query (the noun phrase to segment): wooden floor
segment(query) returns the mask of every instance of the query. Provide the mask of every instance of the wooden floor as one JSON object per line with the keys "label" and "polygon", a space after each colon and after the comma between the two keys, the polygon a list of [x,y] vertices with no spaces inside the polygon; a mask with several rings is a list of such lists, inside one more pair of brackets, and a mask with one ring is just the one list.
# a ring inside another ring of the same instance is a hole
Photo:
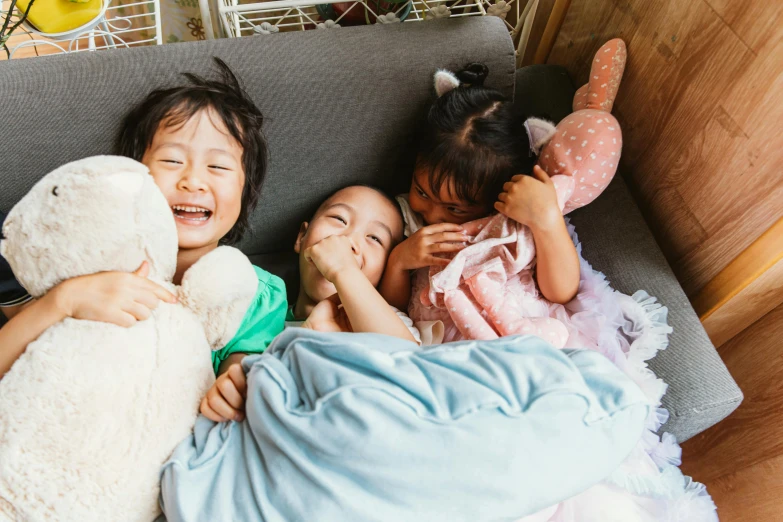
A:
{"label": "wooden floor", "polygon": [[629,46],[629,62],[614,110],[624,129],[623,165],[630,183],[668,259],[689,296],[694,294],[783,215],[783,135],[779,128],[783,119],[783,0],[573,0],[548,62],[565,65],[581,83],[587,79],[592,54],[608,39],[621,36]]}
{"label": "wooden floor", "polygon": [[[39,56],[44,56],[62,53],[69,49],[78,49],[85,50],[89,48],[90,42],[87,35],[79,39],[77,43],[72,44],[70,40],[54,40],[38,34],[34,35],[24,30],[24,24],[13,32],[7,43],[8,49],[13,52],[12,59],[29,58]],[[138,33],[124,33],[123,37],[125,41],[132,43],[142,38]],[[99,48],[105,48],[106,42],[99,33],[94,39],[94,44]],[[125,12],[130,15],[146,12],[145,6],[130,8]],[[0,9],[7,10],[10,6],[10,0],[0,0]],[[146,23],[148,19],[136,18],[133,23],[137,26]],[[0,50],[0,61],[6,60],[8,56],[4,50]],[[128,27],[123,23],[122,28]],[[38,45],[31,45],[34,41]],[[134,8],[138,11],[130,11]]]}
{"label": "wooden floor", "polygon": [[722,346],[719,351],[745,395],[745,400],[738,410],[721,423],[683,445],[683,472],[706,484],[718,507],[721,522],[775,522],[783,520],[783,304]]}

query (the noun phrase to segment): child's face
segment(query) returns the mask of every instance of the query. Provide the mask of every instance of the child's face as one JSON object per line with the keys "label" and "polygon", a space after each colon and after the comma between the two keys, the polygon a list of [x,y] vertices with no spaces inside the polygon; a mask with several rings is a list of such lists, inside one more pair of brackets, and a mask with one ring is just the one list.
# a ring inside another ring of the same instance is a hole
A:
{"label": "child's face", "polygon": [[453,194],[449,183],[443,183],[438,194],[434,194],[430,189],[429,176],[429,169],[417,164],[409,193],[409,201],[412,210],[422,216],[427,225],[442,223],[449,223],[462,224],[486,216],[489,212],[484,206],[460,200]]}
{"label": "child's face", "polygon": [[239,218],[245,175],[242,162],[242,146],[229,134],[219,117],[208,110],[198,113],[180,126],[166,126],[164,120],[155,134],[151,145],[145,152],[142,161],[149,169],[156,183],[163,193],[172,209],[177,227],[180,249],[196,249],[216,245],[231,229]]}
{"label": "child's face", "polygon": [[357,263],[364,274],[375,287],[379,283],[391,250],[401,240],[403,224],[399,211],[390,201],[373,189],[360,186],[353,186],[341,190],[336,193],[320,207],[309,223],[303,223],[296,241],[295,250],[299,255],[300,283],[307,296],[314,302],[319,302],[334,294],[336,290],[304,256],[306,250],[325,238],[334,235],[343,235],[351,238]]}

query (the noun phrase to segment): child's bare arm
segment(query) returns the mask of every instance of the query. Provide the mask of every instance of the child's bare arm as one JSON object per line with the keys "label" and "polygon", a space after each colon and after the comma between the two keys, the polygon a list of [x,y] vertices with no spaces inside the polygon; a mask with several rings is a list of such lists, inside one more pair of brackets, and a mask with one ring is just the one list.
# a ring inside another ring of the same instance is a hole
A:
{"label": "child's bare arm", "polygon": [[236,364],[241,365],[242,361],[247,355],[246,353],[236,352],[229,355],[225,360],[220,363],[217,374],[219,376],[227,372],[230,367]]}
{"label": "child's bare arm", "polygon": [[140,320],[146,319],[161,300],[172,303],[176,301],[176,297],[162,287],[146,278],[149,269],[146,261],[135,273],[106,272],[75,278],[61,283],[44,296],[14,316],[0,331],[0,377],[4,375],[24,352],[28,344],[36,339],[48,328],[67,317],[106,322],[128,327]]}
{"label": "child's bare arm", "polygon": [[[393,263],[391,257],[384,272],[383,277],[379,286],[379,291],[383,298],[392,306],[403,311],[407,310],[411,292],[411,282],[410,271],[401,268],[399,264]],[[395,254],[393,250],[392,256]]]}
{"label": "child's bare arm", "polygon": [[542,294],[551,302],[563,304],[573,299],[578,290],[580,269],[578,255],[569,235],[562,216],[560,216],[559,221],[555,221],[548,227],[532,229],[535,242],[537,255],[536,279]]}
{"label": "child's bare arm", "polygon": [[326,238],[305,251],[305,258],[314,264],[327,280],[334,284],[353,331],[385,334],[411,341],[415,341],[411,333],[396,313],[362,272],[352,253],[350,241],[347,237],[337,235]]}
{"label": "child's bare arm", "polygon": [[341,271],[337,276],[334,283],[346,314],[354,332],[367,332],[384,334],[415,342],[414,338],[407,326],[403,323],[396,313],[359,269]]}
{"label": "child's bare arm", "polygon": [[407,310],[411,291],[410,271],[434,265],[447,265],[449,260],[435,254],[456,252],[463,249],[468,238],[461,225],[449,223],[442,223],[424,227],[420,229],[393,249],[388,261],[386,270],[379,288],[381,294],[389,304],[400,310]]}
{"label": "child's bare arm", "polygon": [[35,300],[32,299],[18,305],[1,307],[0,310],[6,317],[9,320],[18,314],[25,308],[30,306]]}
{"label": "child's bare arm", "polygon": [[49,327],[66,317],[58,298],[57,293],[53,291],[31,304],[12,316],[9,321],[0,331],[0,379],[4,376],[16,361],[24,352],[27,346]]}
{"label": "child's bare arm", "polygon": [[504,185],[504,190],[495,206],[498,211],[531,229],[536,246],[537,264],[537,282],[542,294],[551,302],[563,304],[571,300],[578,291],[580,271],[578,254],[568,232],[557,202],[557,196],[553,183],[545,171],[536,165],[533,171],[533,176],[516,176],[509,182]]}

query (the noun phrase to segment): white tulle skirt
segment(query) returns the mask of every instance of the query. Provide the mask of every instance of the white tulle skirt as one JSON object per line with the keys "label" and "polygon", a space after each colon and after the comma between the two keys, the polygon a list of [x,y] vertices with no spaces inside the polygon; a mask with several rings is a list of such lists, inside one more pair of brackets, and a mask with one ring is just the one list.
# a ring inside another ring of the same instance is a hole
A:
{"label": "white tulle skirt", "polygon": [[562,321],[570,331],[568,346],[595,350],[605,355],[640,385],[654,407],[648,421],[645,433],[635,449],[610,477],[580,494],[532,515],[522,518],[517,522],[713,522],[718,520],[715,506],[705,487],[682,474],[678,467],[681,462],[681,451],[672,435],[665,433],[659,437],[656,433],[668,417],[668,412],[661,408],[661,401],[667,386],[648,366],[646,362],[667,347],[670,328],[667,323],[667,309],[642,290],[630,297],[612,289],[603,274],[594,271],[581,254],[581,247],[573,227],[568,227],[579,252],[581,265],[581,281],[577,298],[565,305],[550,305],[550,315]]}

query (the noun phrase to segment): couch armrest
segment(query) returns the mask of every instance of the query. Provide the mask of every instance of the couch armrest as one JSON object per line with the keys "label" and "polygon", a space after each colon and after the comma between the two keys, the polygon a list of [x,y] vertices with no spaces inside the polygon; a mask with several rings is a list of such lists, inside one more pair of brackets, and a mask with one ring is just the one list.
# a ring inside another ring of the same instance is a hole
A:
{"label": "couch armrest", "polygon": [[707,429],[727,416],[739,406],[743,396],[706,334],[696,314],[645,223],[623,180],[617,177],[597,200],[590,205],[573,213],[571,218],[582,243],[584,257],[598,270],[604,273],[614,288],[629,295],[642,288],[654,296],[669,309],[668,320],[674,331],[669,338],[669,347],[650,361],[650,368],[669,385],[663,404],[670,412],[670,421],[661,429],[675,435],[678,441],[682,442]]}
{"label": "couch armrest", "polygon": [[[650,368],[670,386],[662,402],[670,413],[670,420],[661,430],[671,432],[680,443],[707,429],[727,416],[739,406],[743,396],[706,334],[698,318],[653,237],[623,180],[618,176],[594,203],[570,215],[583,246],[583,255],[596,269],[604,273],[614,288],[627,294],[644,289],[669,309],[669,323],[673,328],[668,348],[650,361]],[[515,105],[525,114],[548,118],[557,122],[571,112],[571,103],[575,89],[564,67],[549,65],[536,65],[519,69],[516,74]]]}

